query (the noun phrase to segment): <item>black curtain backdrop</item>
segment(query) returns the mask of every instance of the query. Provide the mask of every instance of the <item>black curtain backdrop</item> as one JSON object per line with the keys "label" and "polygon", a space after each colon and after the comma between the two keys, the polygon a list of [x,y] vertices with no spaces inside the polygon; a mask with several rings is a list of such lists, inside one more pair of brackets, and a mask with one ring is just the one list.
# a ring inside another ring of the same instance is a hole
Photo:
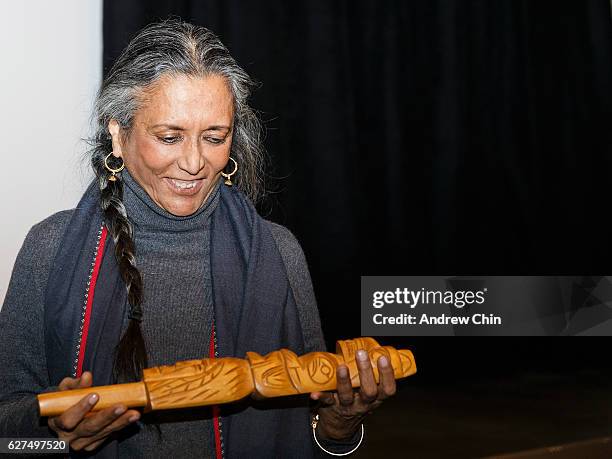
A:
{"label": "black curtain backdrop", "polygon": [[[240,64],[262,85],[251,100],[267,127],[266,144],[273,166],[267,187],[275,193],[259,207],[265,216],[290,228],[300,241],[308,258],[328,342],[359,335],[360,275],[463,275],[610,274],[612,270],[611,186],[612,160],[612,32],[609,0],[565,1],[531,0],[299,1],[248,2],[235,0],[163,1],[104,1],[104,67],[106,71],[134,33],[147,23],[174,15],[216,31]],[[415,349],[421,375],[522,371],[530,367],[566,370],[568,358],[583,366],[606,366],[593,343],[554,339],[385,339],[385,343],[402,343]],[[493,361],[484,349],[496,351]]]}

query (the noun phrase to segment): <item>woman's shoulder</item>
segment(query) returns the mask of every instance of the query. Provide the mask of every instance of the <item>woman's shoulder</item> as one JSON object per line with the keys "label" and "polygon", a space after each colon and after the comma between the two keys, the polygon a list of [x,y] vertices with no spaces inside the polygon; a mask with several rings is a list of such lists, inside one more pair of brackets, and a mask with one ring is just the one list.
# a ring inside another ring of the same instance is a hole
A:
{"label": "woman's shoulder", "polygon": [[73,209],[57,212],[32,226],[27,235],[20,251],[18,258],[24,259],[37,260],[37,265],[44,264],[50,261],[57,250],[62,236],[73,213]]}
{"label": "woman's shoulder", "polygon": [[38,304],[42,310],[42,300],[48,276],[56,253],[59,247],[63,234],[72,214],[71,210],[56,213],[31,227],[19,251],[14,264],[2,311],[8,314],[12,311],[34,310]]}
{"label": "woman's shoulder", "polygon": [[62,234],[72,215],[75,209],[70,209],[57,212],[37,223],[31,228],[30,232],[40,235],[46,234],[53,235]]}
{"label": "woman's shoulder", "polygon": [[70,209],[57,212],[32,226],[26,238],[26,242],[35,243],[49,247],[57,244],[53,242],[58,243],[75,209]]}
{"label": "woman's shoulder", "polygon": [[299,255],[303,257],[303,253],[300,245],[297,239],[289,229],[277,223],[267,220],[266,220],[277,245],[283,256],[292,254]]}
{"label": "woman's shoulder", "polygon": [[298,240],[288,228],[277,223],[266,220],[269,226],[284,263],[289,272],[304,272],[308,273],[308,268],[305,255]]}
{"label": "woman's shoulder", "polygon": [[295,293],[297,292],[308,291],[312,289],[310,276],[308,266],[302,249],[297,239],[290,230],[283,226],[266,220],[268,224],[279,251],[287,272],[290,283]]}

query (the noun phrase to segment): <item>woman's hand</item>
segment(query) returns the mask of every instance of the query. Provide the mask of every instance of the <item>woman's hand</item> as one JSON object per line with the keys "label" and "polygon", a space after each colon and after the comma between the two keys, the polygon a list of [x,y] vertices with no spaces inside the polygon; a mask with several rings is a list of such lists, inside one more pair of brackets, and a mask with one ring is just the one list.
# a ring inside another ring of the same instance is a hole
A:
{"label": "woman's hand", "polygon": [[[86,396],[62,414],[48,419],[48,426],[57,433],[59,439],[67,441],[73,450],[79,450],[92,451],[105,441],[111,433],[119,430],[136,421],[140,418],[140,413],[135,410],[128,410],[125,405],[119,404],[94,413],[89,412],[99,399],[93,388],[92,393]],[[59,390],[66,390],[90,387],[92,383],[92,373],[84,372],[81,377],[76,379],[67,377],[62,380],[59,386]]]}
{"label": "woman's hand", "polygon": [[311,392],[311,399],[320,401],[321,405],[318,410],[319,420],[317,427],[317,435],[321,437],[336,440],[343,440],[350,439],[360,427],[364,417],[374,409],[381,405],[382,401],[395,394],[396,384],[393,369],[388,358],[383,356],[378,359],[377,363],[379,374],[379,385],[376,384],[373,371],[368,354],[365,350],[357,350],[356,359],[360,381],[360,388],[355,393],[351,384],[351,380],[347,365],[339,365],[337,369],[337,392]]}

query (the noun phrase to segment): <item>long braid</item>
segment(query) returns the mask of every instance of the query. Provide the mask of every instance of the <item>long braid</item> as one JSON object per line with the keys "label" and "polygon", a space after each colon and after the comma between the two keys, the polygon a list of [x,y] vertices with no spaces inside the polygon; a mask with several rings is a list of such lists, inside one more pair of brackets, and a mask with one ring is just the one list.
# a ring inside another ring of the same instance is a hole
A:
{"label": "long braid", "polygon": [[141,275],[136,266],[133,227],[127,216],[126,210],[123,202],[123,185],[121,177],[117,176],[117,181],[109,181],[107,177],[108,172],[103,170],[98,175],[98,180],[101,192],[100,197],[100,204],[105,216],[107,228],[115,244],[115,255],[118,265],[120,274],[126,287],[129,307],[129,324],[115,351],[113,370],[113,376],[117,382],[126,382],[142,379],[142,370],[148,366],[146,347],[140,324],[142,320],[143,284]]}
{"label": "long braid", "polygon": [[[127,212],[123,203],[123,184],[121,176],[117,174],[115,182],[108,180],[108,172],[104,167],[100,156],[94,156],[92,163],[97,175],[100,189],[100,204],[104,214],[107,228],[115,244],[115,255],[120,273],[126,287],[129,309],[128,317],[129,321],[128,327],[115,349],[113,360],[113,377],[116,382],[128,382],[142,379],[142,370],[148,366],[146,346],[142,332],[141,325],[143,313],[142,305],[143,299],[143,283],[141,275],[136,266],[133,227],[127,216]],[[162,437],[161,429],[153,414],[145,424],[145,428],[150,428],[154,430],[159,442]],[[101,144],[110,146],[110,139],[104,139]]]}

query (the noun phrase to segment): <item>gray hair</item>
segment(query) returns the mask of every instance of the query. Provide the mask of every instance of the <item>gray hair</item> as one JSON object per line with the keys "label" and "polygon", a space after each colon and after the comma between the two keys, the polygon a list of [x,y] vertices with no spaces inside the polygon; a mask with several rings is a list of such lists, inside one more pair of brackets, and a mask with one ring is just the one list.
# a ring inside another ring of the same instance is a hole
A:
{"label": "gray hair", "polygon": [[112,151],[111,137],[108,131],[108,122],[114,118],[128,133],[132,126],[133,118],[139,107],[139,94],[162,77],[169,74],[203,77],[213,74],[224,77],[233,96],[234,108],[234,123],[231,156],[239,163],[239,172],[232,179],[241,190],[255,203],[263,194],[263,170],[265,162],[261,138],[261,125],[255,113],[246,102],[255,84],[248,75],[237,63],[216,35],[208,29],[175,19],[170,19],[148,25],[135,36],[123,51],[105,79],[98,93],[95,104],[95,133],[91,142],[93,148],[90,153],[93,168],[103,189],[106,174],[103,165],[104,157]]}

